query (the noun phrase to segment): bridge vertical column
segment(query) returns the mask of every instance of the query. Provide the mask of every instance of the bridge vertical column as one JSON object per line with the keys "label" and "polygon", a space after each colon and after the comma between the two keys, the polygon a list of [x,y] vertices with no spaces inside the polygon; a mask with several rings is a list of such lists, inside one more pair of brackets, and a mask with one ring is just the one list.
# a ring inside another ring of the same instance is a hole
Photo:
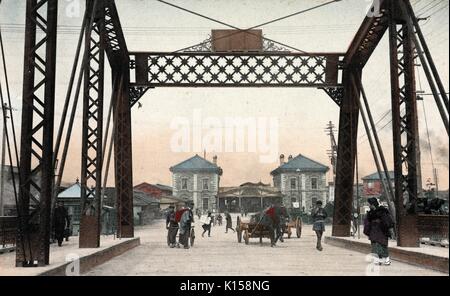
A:
{"label": "bridge vertical column", "polygon": [[134,237],[133,206],[133,181],[132,158],[132,143],[131,120],[131,111],[129,89],[129,64],[124,64],[121,69],[113,69],[113,81],[119,81],[118,86],[114,89],[113,102],[115,102],[114,111],[115,132],[114,137],[115,171],[115,181],[117,196],[118,224],[118,236],[122,238],[130,238]]}
{"label": "bridge vertical column", "polygon": [[[57,0],[27,0],[26,7],[23,96],[20,159],[20,182],[18,211],[20,216],[17,239],[16,260],[16,267],[35,265],[44,266],[49,264],[50,220],[53,172],[53,140],[56,60],[57,28]],[[36,201],[36,210],[30,211],[30,200]]]}
{"label": "bridge vertical column", "polygon": [[356,79],[352,79],[352,75],[361,76],[361,71],[350,68],[343,71],[343,75],[344,93],[340,110],[339,134],[336,171],[336,181],[334,211],[332,235],[342,237],[350,236],[351,219],[353,203],[354,179],[356,151],[359,113],[358,102],[360,94],[358,88],[355,84]]}
{"label": "bridge vertical column", "polygon": [[419,247],[419,237],[417,227],[416,201],[418,190],[417,174],[418,170],[417,161],[417,145],[418,127],[414,61],[413,32],[409,30],[406,21],[407,15],[402,15],[397,2],[391,0],[389,6],[389,26],[392,102],[395,182],[395,201],[397,217],[398,236],[397,241],[398,246],[407,247]]}
{"label": "bridge vertical column", "polygon": [[105,52],[105,38],[104,29],[105,13],[104,2],[101,0],[97,0],[96,8],[93,0],[87,0],[86,5],[89,17],[95,8],[95,16],[93,21],[89,22],[88,26],[93,25],[87,29],[85,35],[85,57],[87,61],[84,71],[83,117],[82,147],[81,198],[81,212],[79,244],[80,248],[96,248],[100,247],[101,215],[102,207],[101,202],[102,180],[102,163],[103,157],[102,153],[103,133],[104,74]]}

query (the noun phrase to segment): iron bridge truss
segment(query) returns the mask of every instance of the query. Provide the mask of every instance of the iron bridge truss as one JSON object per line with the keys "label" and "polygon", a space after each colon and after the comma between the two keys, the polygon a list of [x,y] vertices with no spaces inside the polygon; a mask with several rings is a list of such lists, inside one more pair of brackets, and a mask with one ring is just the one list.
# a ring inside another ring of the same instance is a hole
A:
{"label": "iron bridge truss", "polygon": [[[417,114],[415,98],[415,78],[412,70],[413,60],[411,37],[413,33],[405,24],[405,18],[412,18],[407,12],[399,13],[403,4],[409,5],[409,0],[378,0],[380,10],[373,16],[366,17],[346,53],[313,53],[309,54],[285,52],[220,53],[204,51],[192,52],[132,52],[128,51],[114,0],[97,0],[100,8],[92,28],[87,28],[87,40],[86,53],[89,59],[85,69],[84,101],[83,166],[83,199],[98,199],[102,169],[102,134],[101,127],[103,120],[103,54],[105,53],[113,74],[114,138],[115,176],[117,195],[118,221],[118,236],[123,237],[134,237],[131,118],[131,109],[149,89],[161,87],[311,87],[324,90],[340,108],[340,119],[336,176],[336,189],[333,236],[349,236],[353,199],[353,190],[357,137],[359,88],[353,83],[361,78],[364,67],[385,33],[389,30],[391,50],[392,103],[394,130],[394,148],[397,207],[402,207],[403,197],[413,204],[417,194],[417,172],[415,148],[417,143]],[[37,263],[42,266],[49,263],[49,228],[53,172],[53,131],[55,87],[57,0],[27,0],[21,144],[19,210],[22,215],[18,235],[17,266]],[[415,223],[401,217],[398,221],[400,233],[408,231],[403,225]],[[88,244],[98,246],[98,229]],[[403,246],[412,246],[416,237],[412,234],[412,240],[399,242]],[[37,210],[31,211],[30,200],[36,200],[39,196]],[[403,216],[414,216],[414,211],[397,210]],[[88,5],[95,0],[87,0]]]}

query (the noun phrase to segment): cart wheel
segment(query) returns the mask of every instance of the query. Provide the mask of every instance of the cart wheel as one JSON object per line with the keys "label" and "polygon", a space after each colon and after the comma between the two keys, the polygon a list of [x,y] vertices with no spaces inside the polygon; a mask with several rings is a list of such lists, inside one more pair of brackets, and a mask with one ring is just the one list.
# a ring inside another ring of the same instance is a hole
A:
{"label": "cart wheel", "polygon": [[299,239],[301,237],[302,227],[302,223],[300,218],[298,218],[296,222],[296,234]]}
{"label": "cart wheel", "polygon": [[194,245],[195,236],[195,232],[193,228],[191,231],[190,238],[190,244],[192,248]]}
{"label": "cart wheel", "polygon": [[245,230],[244,235],[243,234],[245,243],[247,246],[249,243],[249,237],[248,230]]}

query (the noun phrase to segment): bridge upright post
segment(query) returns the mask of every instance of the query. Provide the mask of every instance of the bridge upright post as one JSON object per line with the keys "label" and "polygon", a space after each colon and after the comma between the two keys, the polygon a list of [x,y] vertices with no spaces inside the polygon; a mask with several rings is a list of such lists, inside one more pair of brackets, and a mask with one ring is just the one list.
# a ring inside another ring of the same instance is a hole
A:
{"label": "bridge upright post", "polygon": [[122,238],[130,238],[134,237],[133,193],[132,147],[131,112],[129,89],[129,67],[128,63],[123,63],[122,68],[113,67],[113,81],[120,81],[113,90],[113,102],[115,102],[114,111],[114,120],[115,124],[114,135],[115,176],[115,180],[117,196],[118,224],[118,236]]}
{"label": "bridge upright post", "polygon": [[94,8],[94,0],[87,0],[86,5],[89,16],[94,15],[94,19],[88,23],[85,35],[85,51],[86,65],[84,69],[83,118],[82,147],[81,182],[81,212],[79,246],[81,248],[100,248],[101,216],[102,207],[101,203],[103,151],[103,121],[104,87],[105,45],[104,23],[105,21],[105,9],[103,0],[97,0]]}
{"label": "bridge upright post", "polygon": [[[57,0],[27,0],[26,7],[24,66],[23,96],[20,159],[20,182],[18,211],[20,216],[17,239],[16,260],[16,267],[33,266],[37,263],[41,267],[49,264],[50,222],[53,171],[53,139],[56,61],[57,29]],[[36,203],[36,209],[32,211],[29,206],[32,199]]]}
{"label": "bridge upright post", "polygon": [[418,172],[417,154],[418,126],[416,92],[414,65],[414,55],[413,34],[406,22],[407,15],[403,15],[399,6],[401,1],[395,1],[391,0],[389,4],[389,33],[390,49],[391,83],[394,155],[395,185],[395,201],[397,216],[398,237],[397,242],[398,246],[407,247],[419,247],[419,236],[417,226],[417,218],[416,205],[418,190],[417,176]]}
{"label": "bridge upright post", "polygon": [[333,223],[332,236],[345,237],[350,236],[351,219],[353,203],[354,180],[357,138],[358,130],[359,109],[357,104],[360,94],[359,88],[355,83],[356,79],[352,79],[352,76],[361,76],[361,71],[355,67],[350,67],[345,69],[343,75],[344,93],[340,111],[339,134],[336,173],[335,197]]}

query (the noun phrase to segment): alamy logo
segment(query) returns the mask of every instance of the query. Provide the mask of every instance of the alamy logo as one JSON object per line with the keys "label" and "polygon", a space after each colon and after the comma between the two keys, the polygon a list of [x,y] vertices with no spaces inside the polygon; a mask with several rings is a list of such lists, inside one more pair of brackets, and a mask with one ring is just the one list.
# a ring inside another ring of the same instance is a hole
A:
{"label": "alamy logo", "polygon": [[260,163],[272,163],[277,161],[279,146],[279,122],[278,118],[272,117],[245,118],[229,117],[222,119],[214,117],[203,118],[200,110],[196,109],[193,113],[193,117],[192,122],[189,118],[183,117],[177,117],[172,120],[170,127],[174,132],[171,138],[170,144],[172,152],[179,153],[201,153],[205,150],[212,153],[235,152],[259,153]]}
{"label": "alamy logo", "polygon": [[73,254],[68,254],[66,257],[66,262],[70,262],[69,263],[66,267],[66,273],[65,271],[66,276],[80,276],[80,256],[77,254],[71,253]]}
{"label": "alamy logo", "polygon": [[81,4],[80,0],[65,0],[66,3],[67,1],[67,5],[65,9],[65,15],[69,18],[77,18],[81,17]]}
{"label": "alamy logo", "polygon": [[366,2],[371,2],[371,3],[367,8],[367,16],[370,17],[380,17],[382,16],[381,11],[381,5],[380,0],[366,0]]}
{"label": "alamy logo", "polygon": [[365,261],[369,263],[366,267],[365,274],[367,276],[380,276],[380,266],[379,262],[378,255],[374,254],[369,254],[365,257]]}

